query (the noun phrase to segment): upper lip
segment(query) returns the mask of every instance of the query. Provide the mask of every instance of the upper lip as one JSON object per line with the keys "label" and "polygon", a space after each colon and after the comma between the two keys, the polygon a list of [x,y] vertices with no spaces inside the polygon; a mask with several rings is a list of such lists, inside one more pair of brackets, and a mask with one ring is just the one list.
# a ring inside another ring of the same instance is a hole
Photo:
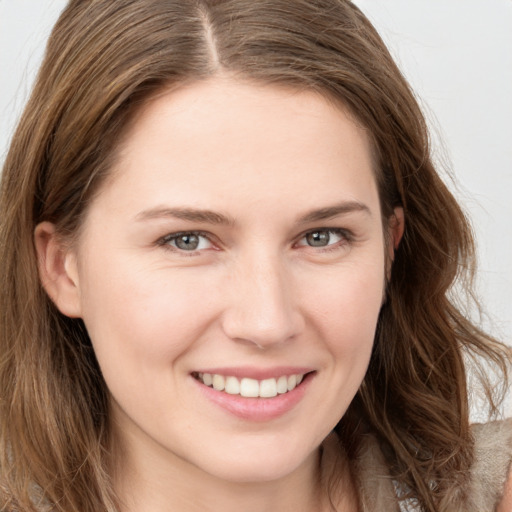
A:
{"label": "upper lip", "polygon": [[225,367],[205,368],[197,369],[194,373],[201,373],[216,374],[224,376],[232,376],[240,379],[245,378],[249,378],[257,380],[262,380],[272,378],[278,378],[282,376],[301,375],[314,371],[314,369],[310,367],[300,366],[283,366],[268,368],[262,368],[243,366],[241,367]]}

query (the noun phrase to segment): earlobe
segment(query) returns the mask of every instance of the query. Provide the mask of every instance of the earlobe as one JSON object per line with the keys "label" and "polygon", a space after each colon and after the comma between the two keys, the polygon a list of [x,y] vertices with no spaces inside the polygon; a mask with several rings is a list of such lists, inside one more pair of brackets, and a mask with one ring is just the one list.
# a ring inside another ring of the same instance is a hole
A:
{"label": "earlobe", "polygon": [[49,222],[43,222],[37,225],[34,234],[34,241],[37,253],[39,275],[43,286],[49,296],[56,306],[64,315],[75,318],[81,317],[80,294],[76,255],[70,247],[64,243],[57,233],[54,225]]}

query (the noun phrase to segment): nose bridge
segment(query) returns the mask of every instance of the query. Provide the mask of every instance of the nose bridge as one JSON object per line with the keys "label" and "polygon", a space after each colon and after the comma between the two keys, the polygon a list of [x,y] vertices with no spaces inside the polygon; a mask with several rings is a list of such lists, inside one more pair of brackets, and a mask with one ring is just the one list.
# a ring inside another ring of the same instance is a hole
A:
{"label": "nose bridge", "polygon": [[253,343],[259,347],[263,347],[283,342],[298,334],[302,327],[302,321],[293,290],[293,284],[287,265],[278,251],[274,250],[262,250],[254,251],[240,258],[231,276],[232,289],[230,296],[230,302],[224,321],[224,328],[227,335],[234,339],[242,339]]}

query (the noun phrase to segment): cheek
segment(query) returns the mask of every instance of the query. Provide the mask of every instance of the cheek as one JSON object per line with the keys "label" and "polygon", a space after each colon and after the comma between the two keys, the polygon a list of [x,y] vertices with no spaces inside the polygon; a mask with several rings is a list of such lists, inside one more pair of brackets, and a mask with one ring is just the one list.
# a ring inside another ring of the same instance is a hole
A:
{"label": "cheek", "polygon": [[86,277],[82,296],[84,321],[94,346],[100,365],[107,366],[114,360],[125,360],[126,372],[143,369],[145,363],[163,367],[179,357],[199,336],[203,325],[213,313],[211,303],[205,293],[207,285],[204,278],[195,277],[190,273],[186,275],[172,274],[164,271],[140,270],[129,260],[124,262],[117,259],[115,267],[108,268],[104,264],[99,272],[98,266],[91,261],[84,273]]}
{"label": "cheek", "polygon": [[372,351],[376,326],[381,306],[384,281],[384,259],[366,264],[360,261],[353,265],[347,265],[332,272],[322,287],[314,287],[309,297],[309,324],[314,330],[314,335],[310,338],[319,340],[318,348],[323,350],[325,356],[322,360],[322,372],[318,375],[322,380],[323,397],[314,419],[310,420],[311,429],[323,432],[324,425],[335,426],[344,415],[357,392],[365,376]]}
{"label": "cheek", "polygon": [[373,347],[376,327],[381,307],[384,284],[384,258],[366,264],[348,265],[331,276],[322,293],[312,294],[310,299],[312,304],[310,321],[328,353],[325,370],[329,380],[328,386],[332,393],[332,402],[329,407],[333,422],[337,422],[344,414],[360,386],[366,373]]}
{"label": "cheek", "polygon": [[308,298],[311,323],[322,330],[323,338],[328,340],[334,351],[356,349],[362,344],[373,342],[376,325],[382,302],[384,290],[384,259],[365,265],[348,265],[344,268],[336,272],[332,272],[324,282],[322,287],[314,287]]}
{"label": "cheek", "polygon": [[[87,272],[88,281],[84,296],[84,321],[93,345],[96,356],[107,386],[115,402],[133,418],[152,418],[155,428],[164,428],[165,421],[170,421],[167,416],[155,417],[155,412],[167,409],[169,405],[169,394],[155,390],[183,389],[183,371],[186,366],[187,355],[204,333],[204,326],[213,315],[204,296],[204,289],[188,277],[173,276],[172,280],[167,272],[138,271],[136,266],[118,261],[115,268],[105,269],[100,272]],[[174,420],[174,411],[186,411],[189,406],[182,393],[176,393],[175,406],[168,414]]]}

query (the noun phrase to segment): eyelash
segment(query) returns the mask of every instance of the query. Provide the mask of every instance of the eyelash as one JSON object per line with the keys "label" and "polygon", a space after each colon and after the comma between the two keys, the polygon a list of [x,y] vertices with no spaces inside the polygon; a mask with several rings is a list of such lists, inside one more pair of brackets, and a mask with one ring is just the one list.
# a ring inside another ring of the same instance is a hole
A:
{"label": "eyelash", "polygon": [[354,238],[353,233],[346,229],[338,228],[315,228],[317,229],[309,230],[304,233],[299,237],[299,241],[303,240],[309,235],[316,233],[326,233],[330,235],[334,234],[340,236],[341,240],[337,242],[329,244],[325,246],[317,246],[317,247],[305,244],[298,245],[301,247],[308,247],[314,249],[319,252],[332,252],[337,250],[348,245],[353,242]]}
{"label": "eyelash", "polygon": [[[298,241],[293,246],[313,248],[318,252],[328,252],[335,251],[352,242],[354,238],[353,234],[349,230],[338,228],[318,228],[309,230],[298,237]],[[192,250],[188,251],[172,245],[170,243],[175,241],[181,237],[188,236],[192,236],[201,237],[207,239],[210,244],[213,244],[211,234],[203,231],[182,231],[168,234],[158,240],[157,245],[162,247],[167,250],[179,253],[184,256],[191,256],[198,255],[203,249]],[[324,233],[337,235],[341,237],[340,241],[324,246],[313,246],[306,244],[298,244],[309,235],[311,235],[315,233]]]}
{"label": "eyelash", "polygon": [[201,237],[207,239],[211,244],[212,242],[210,234],[202,231],[181,231],[183,232],[170,233],[161,238],[157,241],[157,245],[161,246],[165,249],[171,251],[177,252],[185,256],[191,256],[196,255],[200,253],[201,249],[187,251],[171,245],[170,242],[175,241],[181,237],[188,236],[192,236]]}

